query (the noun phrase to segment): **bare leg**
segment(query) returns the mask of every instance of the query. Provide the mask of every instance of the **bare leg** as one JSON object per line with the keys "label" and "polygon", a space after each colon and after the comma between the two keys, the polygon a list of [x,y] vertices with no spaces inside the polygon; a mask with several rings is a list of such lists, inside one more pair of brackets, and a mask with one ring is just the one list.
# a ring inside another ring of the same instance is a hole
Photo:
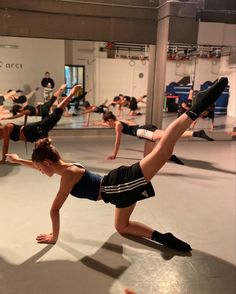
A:
{"label": "bare leg", "polygon": [[171,156],[173,152],[174,146],[177,141],[187,128],[191,125],[192,121],[185,113],[178,118],[167,128],[162,137],[159,143],[155,147],[152,152],[140,161],[140,166],[144,175],[145,179],[149,182],[152,178],[162,167]]}
{"label": "bare leg", "polygon": [[129,220],[132,213],[135,207],[135,204],[125,208],[116,208],[115,211],[115,227],[118,232],[122,234],[129,234],[141,237],[151,238],[153,231],[153,229],[149,227],[144,224],[138,222],[132,221]]}
{"label": "bare leg", "polygon": [[155,146],[155,142],[150,141],[146,140],[145,139],[144,150],[144,157],[147,155],[152,151]]}
{"label": "bare leg", "polygon": [[196,121],[193,121],[190,127],[192,129],[194,129],[196,125],[198,120],[194,120]]}
{"label": "bare leg", "polygon": [[[67,96],[58,104],[57,108],[60,108],[64,110],[67,106],[71,100],[71,99],[78,88],[80,86],[76,86],[72,88],[68,96]],[[54,95],[58,95],[58,97],[60,93],[57,93],[65,89],[66,85],[64,83],[56,93],[54,93]]]}
{"label": "bare leg", "polygon": [[[199,99],[198,103],[191,107],[187,113],[182,115],[177,119],[171,123],[164,133],[159,143],[154,147],[153,151],[140,161],[140,166],[145,179],[148,183],[152,178],[161,168],[169,158],[171,155],[175,144],[179,138],[191,124],[193,120],[194,120],[217,99],[227,84],[228,80],[223,78],[212,87],[211,90],[199,94]],[[125,208],[116,208],[115,215],[115,226],[118,232],[149,238],[171,248],[184,251],[190,251],[191,249],[190,245],[178,239],[170,233],[162,234],[157,231],[154,231],[149,227],[141,223],[136,222],[132,222],[129,220],[136,204]]]}
{"label": "bare leg", "polygon": [[188,128],[194,120],[195,120],[207,109],[216,101],[226,87],[228,83],[228,78],[223,77],[219,80],[218,80],[209,88],[207,90],[198,92],[197,97],[197,101],[187,112],[183,114],[174,121],[168,127],[165,131],[159,143],[155,147],[152,152],[140,161],[140,166],[144,176],[148,183],[152,178],[162,167],[165,163],[170,157],[173,151],[175,145],[177,141],[181,136]]}
{"label": "bare leg", "polygon": [[215,126],[214,125],[214,118],[212,118],[211,120],[210,118],[211,126],[211,130],[212,132]]}
{"label": "bare leg", "polygon": [[164,245],[170,248],[182,251],[187,252],[191,251],[191,246],[175,237],[172,233],[167,233],[163,234],[142,223],[135,221],[130,221],[130,217],[136,205],[134,204],[130,206],[125,208],[115,208],[115,227],[117,231],[121,234],[129,234],[134,236],[147,238]]}
{"label": "bare leg", "polygon": [[[142,170],[144,176],[147,181],[150,181],[155,174],[165,163],[168,160],[172,153],[173,148],[176,142],[181,135],[188,127],[192,121],[187,115],[183,114],[183,115],[170,125],[165,132],[160,142],[154,148],[152,152],[148,154],[145,158],[140,161],[140,166]],[[188,252],[192,250],[190,245],[184,242],[177,238],[171,233],[167,233],[163,234],[142,223],[134,221],[130,221],[130,217],[136,205],[134,204],[130,206],[125,208],[116,208],[115,213],[115,227],[118,232],[124,234],[129,234],[140,237],[144,237],[150,239],[154,241],[162,244],[170,248],[186,252]]]}

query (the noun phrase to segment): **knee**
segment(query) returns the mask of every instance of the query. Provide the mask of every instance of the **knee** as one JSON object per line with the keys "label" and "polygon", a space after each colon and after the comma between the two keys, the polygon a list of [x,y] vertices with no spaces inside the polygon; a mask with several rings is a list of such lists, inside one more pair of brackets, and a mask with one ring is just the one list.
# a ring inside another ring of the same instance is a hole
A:
{"label": "knee", "polygon": [[161,144],[161,142],[157,145],[159,145],[159,150],[161,154],[162,158],[165,158],[169,159],[169,158],[173,153],[173,147],[171,146],[167,146],[163,144]]}
{"label": "knee", "polygon": [[117,232],[121,234],[125,234],[126,232],[127,225],[125,224],[123,224],[115,223],[115,228]]}

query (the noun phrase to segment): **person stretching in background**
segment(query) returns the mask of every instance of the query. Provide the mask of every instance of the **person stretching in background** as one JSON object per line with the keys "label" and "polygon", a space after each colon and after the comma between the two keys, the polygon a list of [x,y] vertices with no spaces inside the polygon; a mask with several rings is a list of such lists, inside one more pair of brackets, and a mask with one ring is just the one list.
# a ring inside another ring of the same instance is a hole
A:
{"label": "person stretching in background", "polygon": [[9,91],[5,94],[0,94],[0,119],[2,114],[3,115],[5,111],[4,109],[4,105],[3,107],[5,101],[9,99],[13,100],[15,95],[16,95],[16,92],[14,91]]}
{"label": "person stretching in background", "polygon": [[[112,112],[108,112],[103,115],[103,122],[97,123],[95,124],[99,125],[103,125],[115,129],[116,138],[115,139],[115,143],[112,155],[108,155],[108,159],[115,159],[118,153],[120,145],[122,133],[128,135],[137,137],[141,139],[145,139],[144,152],[144,156],[151,152],[155,145],[156,141],[161,139],[165,131],[163,130],[159,130],[156,126],[152,125],[139,125],[131,121],[127,120],[117,120],[116,116]],[[182,138],[198,137],[210,141],[215,141],[207,135],[203,129],[198,131],[185,131],[181,137]],[[174,155],[172,155],[169,160],[179,164],[185,164]]]}
{"label": "person stretching in background", "polygon": [[42,104],[40,104],[35,107],[31,105],[22,106],[18,104],[14,105],[12,108],[12,116],[4,118],[1,119],[4,120],[8,120],[15,119],[20,117],[25,116],[24,126],[25,125],[26,125],[28,116],[41,116],[42,120],[43,119],[49,115],[52,105],[54,104],[58,97],[61,93],[61,88],[59,88],[50,99],[50,100]]}
{"label": "person stretching in background", "polygon": [[[38,139],[48,137],[48,132],[53,129],[53,128],[58,122],[61,118],[64,110],[65,109],[77,88],[78,87],[73,87],[68,96],[63,99],[54,110],[52,114],[49,115],[42,120],[34,123],[30,123],[25,126],[23,125],[17,125],[13,123],[9,123],[3,126],[0,126],[0,139],[3,139],[2,155],[2,159],[0,163],[6,163],[6,154],[8,153],[9,145],[9,140],[15,141],[19,141],[30,142],[32,143],[37,141]],[[60,92],[64,91],[66,86],[64,83],[60,88],[54,95],[59,96]]]}

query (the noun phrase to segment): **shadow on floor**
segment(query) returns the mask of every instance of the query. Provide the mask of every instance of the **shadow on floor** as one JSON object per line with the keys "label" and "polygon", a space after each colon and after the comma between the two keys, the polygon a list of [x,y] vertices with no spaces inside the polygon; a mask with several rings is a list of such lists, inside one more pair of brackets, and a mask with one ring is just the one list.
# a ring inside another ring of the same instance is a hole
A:
{"label": "shadow on floor", "polygon": [[0,164],[0,177],[4,177],[11,173],[12,174],[16,175],[17,173],[18,175],[20,165],[18,164],[11,164],[8,163],[4,164]]}
{"label": "shadow on floor", "polygon": [[[55,246],[48,245],[36,254],[21,264],[15,265],[8,262],[2,257],[0,257],[0,276],[1,278],[0,289],[1,294],[40,294],[44,293],[61,294],[72,294],[79,293],[84,294],[105,293],[119,293],[123,294],[124,288],[128,287],[133,289],[139,293],[157,294],[158,293],[198,293],[205,294],[209,293],[220,294],[224,293],[233,294],[236,292],[235,278],[235,266],[223,260],[200,251],[192,250],[192,256],[182,256],[171,250],[147,240],[143,240],[132,238],[125,238],[115,233],[101,246],[91,255],[85,256],[77,250],[78,244],[82,243],[93,247],[99,242],[93,240],[73,239],[69,244],[61,241]],[[66,251],[74,257],[75,261],[63,260],[46,260],[48,250],[56,250],[57,246]],[[44,256],[44,261],[37,261]]]}
{"label": "shadow on floor", "polygon": [[[226,174],[231,174],[235,175],[235,172],[233,171],[228,170],[219,168],[215,166],[214,165],[213,163],[206,161],[191,159],[186,159],[177,155],[178,158],[182,161],[183,161],[184,165],[189,167],[201,169],[214,171],[219,172],[228,173]],[[124,149],[137,152],[141,152],[141,150],[138,150],[130,148],[126,148]],[[128,157],[125,159],[133,159]],[[118,157],[121,158],[126,158],[124,157]],[[168,162],[170,162],[169,160]],[[173,164],[175,164],[174,162]],[[184,176],[186,176],[185,174]]]}

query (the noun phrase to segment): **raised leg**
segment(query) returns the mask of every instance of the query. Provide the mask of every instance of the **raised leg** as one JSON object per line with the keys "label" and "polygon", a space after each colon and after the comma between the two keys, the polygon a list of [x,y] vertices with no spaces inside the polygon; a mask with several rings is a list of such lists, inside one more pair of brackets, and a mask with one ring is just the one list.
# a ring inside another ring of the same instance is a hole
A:
{"label": "raised leg", "polygon": [[196,99],[197,101],[189,110],[178,118],[168,126],[161,139],[159,143],[155,147],[152,152],[140,161],[140,166],[142,170],[144,176],[147,181],[150,181],[155,174],[159,171],[172,154],[175,145],[177,141],[181,136],[189,127],[193,121],[197,119],[201,114],[206,109],[215,102],[228,84],[228,78],[222,78],[218,81],[206,91],[198,92]]}

